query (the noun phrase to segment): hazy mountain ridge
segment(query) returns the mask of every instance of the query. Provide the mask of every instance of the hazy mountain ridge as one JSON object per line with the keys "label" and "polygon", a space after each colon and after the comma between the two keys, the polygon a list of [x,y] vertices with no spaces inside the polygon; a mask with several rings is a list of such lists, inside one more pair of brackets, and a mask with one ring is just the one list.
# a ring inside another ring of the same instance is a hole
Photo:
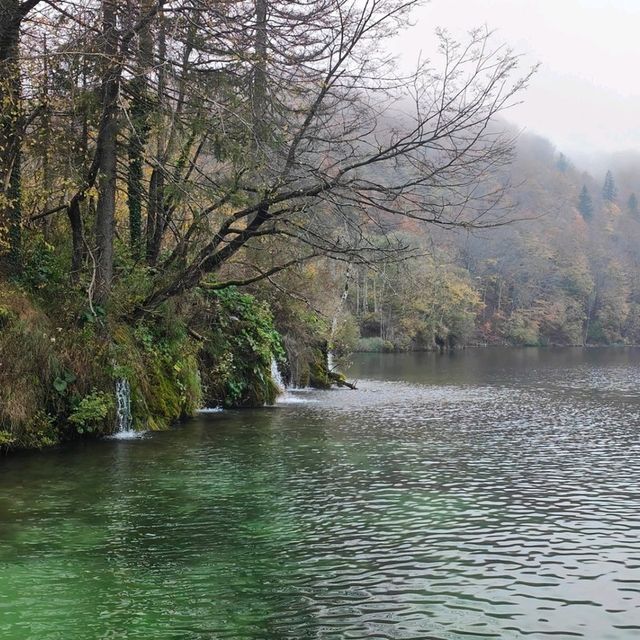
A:
{"label": "hazy mountain ridge", "polygon": [[[365,338],[378,338],[400,348],[424,348],[480,342],[520,344],[607,344],[640,342],[640,285],[640,219],[636,194],[640,192],[640,154],[624,153],[601,157],[599,175],[587,172],[542,137],[523,133],[519,138],[513,164],[503,177],[513,184],[508,196],[513,204],[513,223],[501,228],[452,234],[440,230],[404,229],[411,240],[430,250],[433,258],[398,267],[360,274],[350,306]],[[581,193],[585,188],[592,208],[581,212]],[[607,171],[612,172],[608,194],[603,193]]]}

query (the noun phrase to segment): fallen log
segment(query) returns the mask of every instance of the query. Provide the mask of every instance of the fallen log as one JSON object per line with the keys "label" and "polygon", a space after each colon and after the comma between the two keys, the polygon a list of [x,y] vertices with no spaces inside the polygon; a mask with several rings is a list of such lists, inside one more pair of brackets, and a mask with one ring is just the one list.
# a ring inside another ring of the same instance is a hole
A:
{"label": "fallen log", "polygon": [[331,383],[339,387],[344,387],[348,388],[356,391],[357,387],[355,383],[351,383],[347,381],[344,375],[336,372],[331,371],[327,374]]}

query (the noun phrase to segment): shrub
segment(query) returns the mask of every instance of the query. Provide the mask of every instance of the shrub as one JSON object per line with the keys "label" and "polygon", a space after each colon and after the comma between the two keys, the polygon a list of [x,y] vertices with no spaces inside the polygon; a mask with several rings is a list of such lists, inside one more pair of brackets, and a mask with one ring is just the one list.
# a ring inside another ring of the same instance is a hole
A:
{"label": "shrub", "polygon": [[395,350],[393,343],[378,337],[372,337],[370,338],[360,338],[357,344],[356,351],[361,352],[372,352],[376,353],[391,352]]}
{"label": "shrub", "polygon": [[114,395],[94,390],[91,393],[83,397],[77,404],[75,408],[68,418],[69,422],[73,424],[78,434],[89,433],[100,430],[104,430],[104,424],[107,418],[113,413],[115,406]]}
{"label": "shrub", "polygon": [[529,317],[524,313],[520,313],[516,312],[508,322],[506,328],[506,337],[512,344],[522,346],[536,346],[540,345],[539,327],[535,320]]}
{"label": "shrub", "polygon": [[205,311],[199,319],[206,340],[199,355],[201,373],[205,389],[205,403],[210,406],[257,406],[274,403],[278,390],[271,376],[271,363],[273,358],[282,361],[284,356],[281,338],[274,325],[272,314],[267,304],[259,301],[251,295],[239,292],[234,286],[223,290],[208,294]]}

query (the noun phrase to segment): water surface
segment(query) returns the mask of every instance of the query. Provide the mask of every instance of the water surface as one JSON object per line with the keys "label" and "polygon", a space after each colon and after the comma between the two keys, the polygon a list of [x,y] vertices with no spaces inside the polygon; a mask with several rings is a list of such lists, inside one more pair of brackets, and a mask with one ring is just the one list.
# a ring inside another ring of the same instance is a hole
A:
{"label": "water surface", "polygon": [[637,639],[640,633],[640,351],[632,349],[585,350],[490,350],[450,354],[360,355],[350,373],[360,389],[290,392],[277,407],[253,411],[210,413],[170,431],[132,440],[111,440],[0,461],[0,637],[15,640],[148,640],[414,638],[418,639],[543,638]]}

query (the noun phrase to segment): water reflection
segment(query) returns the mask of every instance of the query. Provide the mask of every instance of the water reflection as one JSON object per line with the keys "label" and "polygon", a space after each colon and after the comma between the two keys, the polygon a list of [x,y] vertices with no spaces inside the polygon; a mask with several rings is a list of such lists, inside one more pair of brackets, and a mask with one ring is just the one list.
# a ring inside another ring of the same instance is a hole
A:
{"label": "water reflection", "polygon": [[635,350],[481,350],[446,356],[423,354],[361,357],[350,374],[361,379],[359,391],[291,392],[286,404],[264,410],[208,414],[179,429],[134,441],[111,441],[3,461],[0,478],[0,633],[7,638],[253,639],[396,638],[638,638],[640,631],[640,445],[638,440],[640,360]]}

